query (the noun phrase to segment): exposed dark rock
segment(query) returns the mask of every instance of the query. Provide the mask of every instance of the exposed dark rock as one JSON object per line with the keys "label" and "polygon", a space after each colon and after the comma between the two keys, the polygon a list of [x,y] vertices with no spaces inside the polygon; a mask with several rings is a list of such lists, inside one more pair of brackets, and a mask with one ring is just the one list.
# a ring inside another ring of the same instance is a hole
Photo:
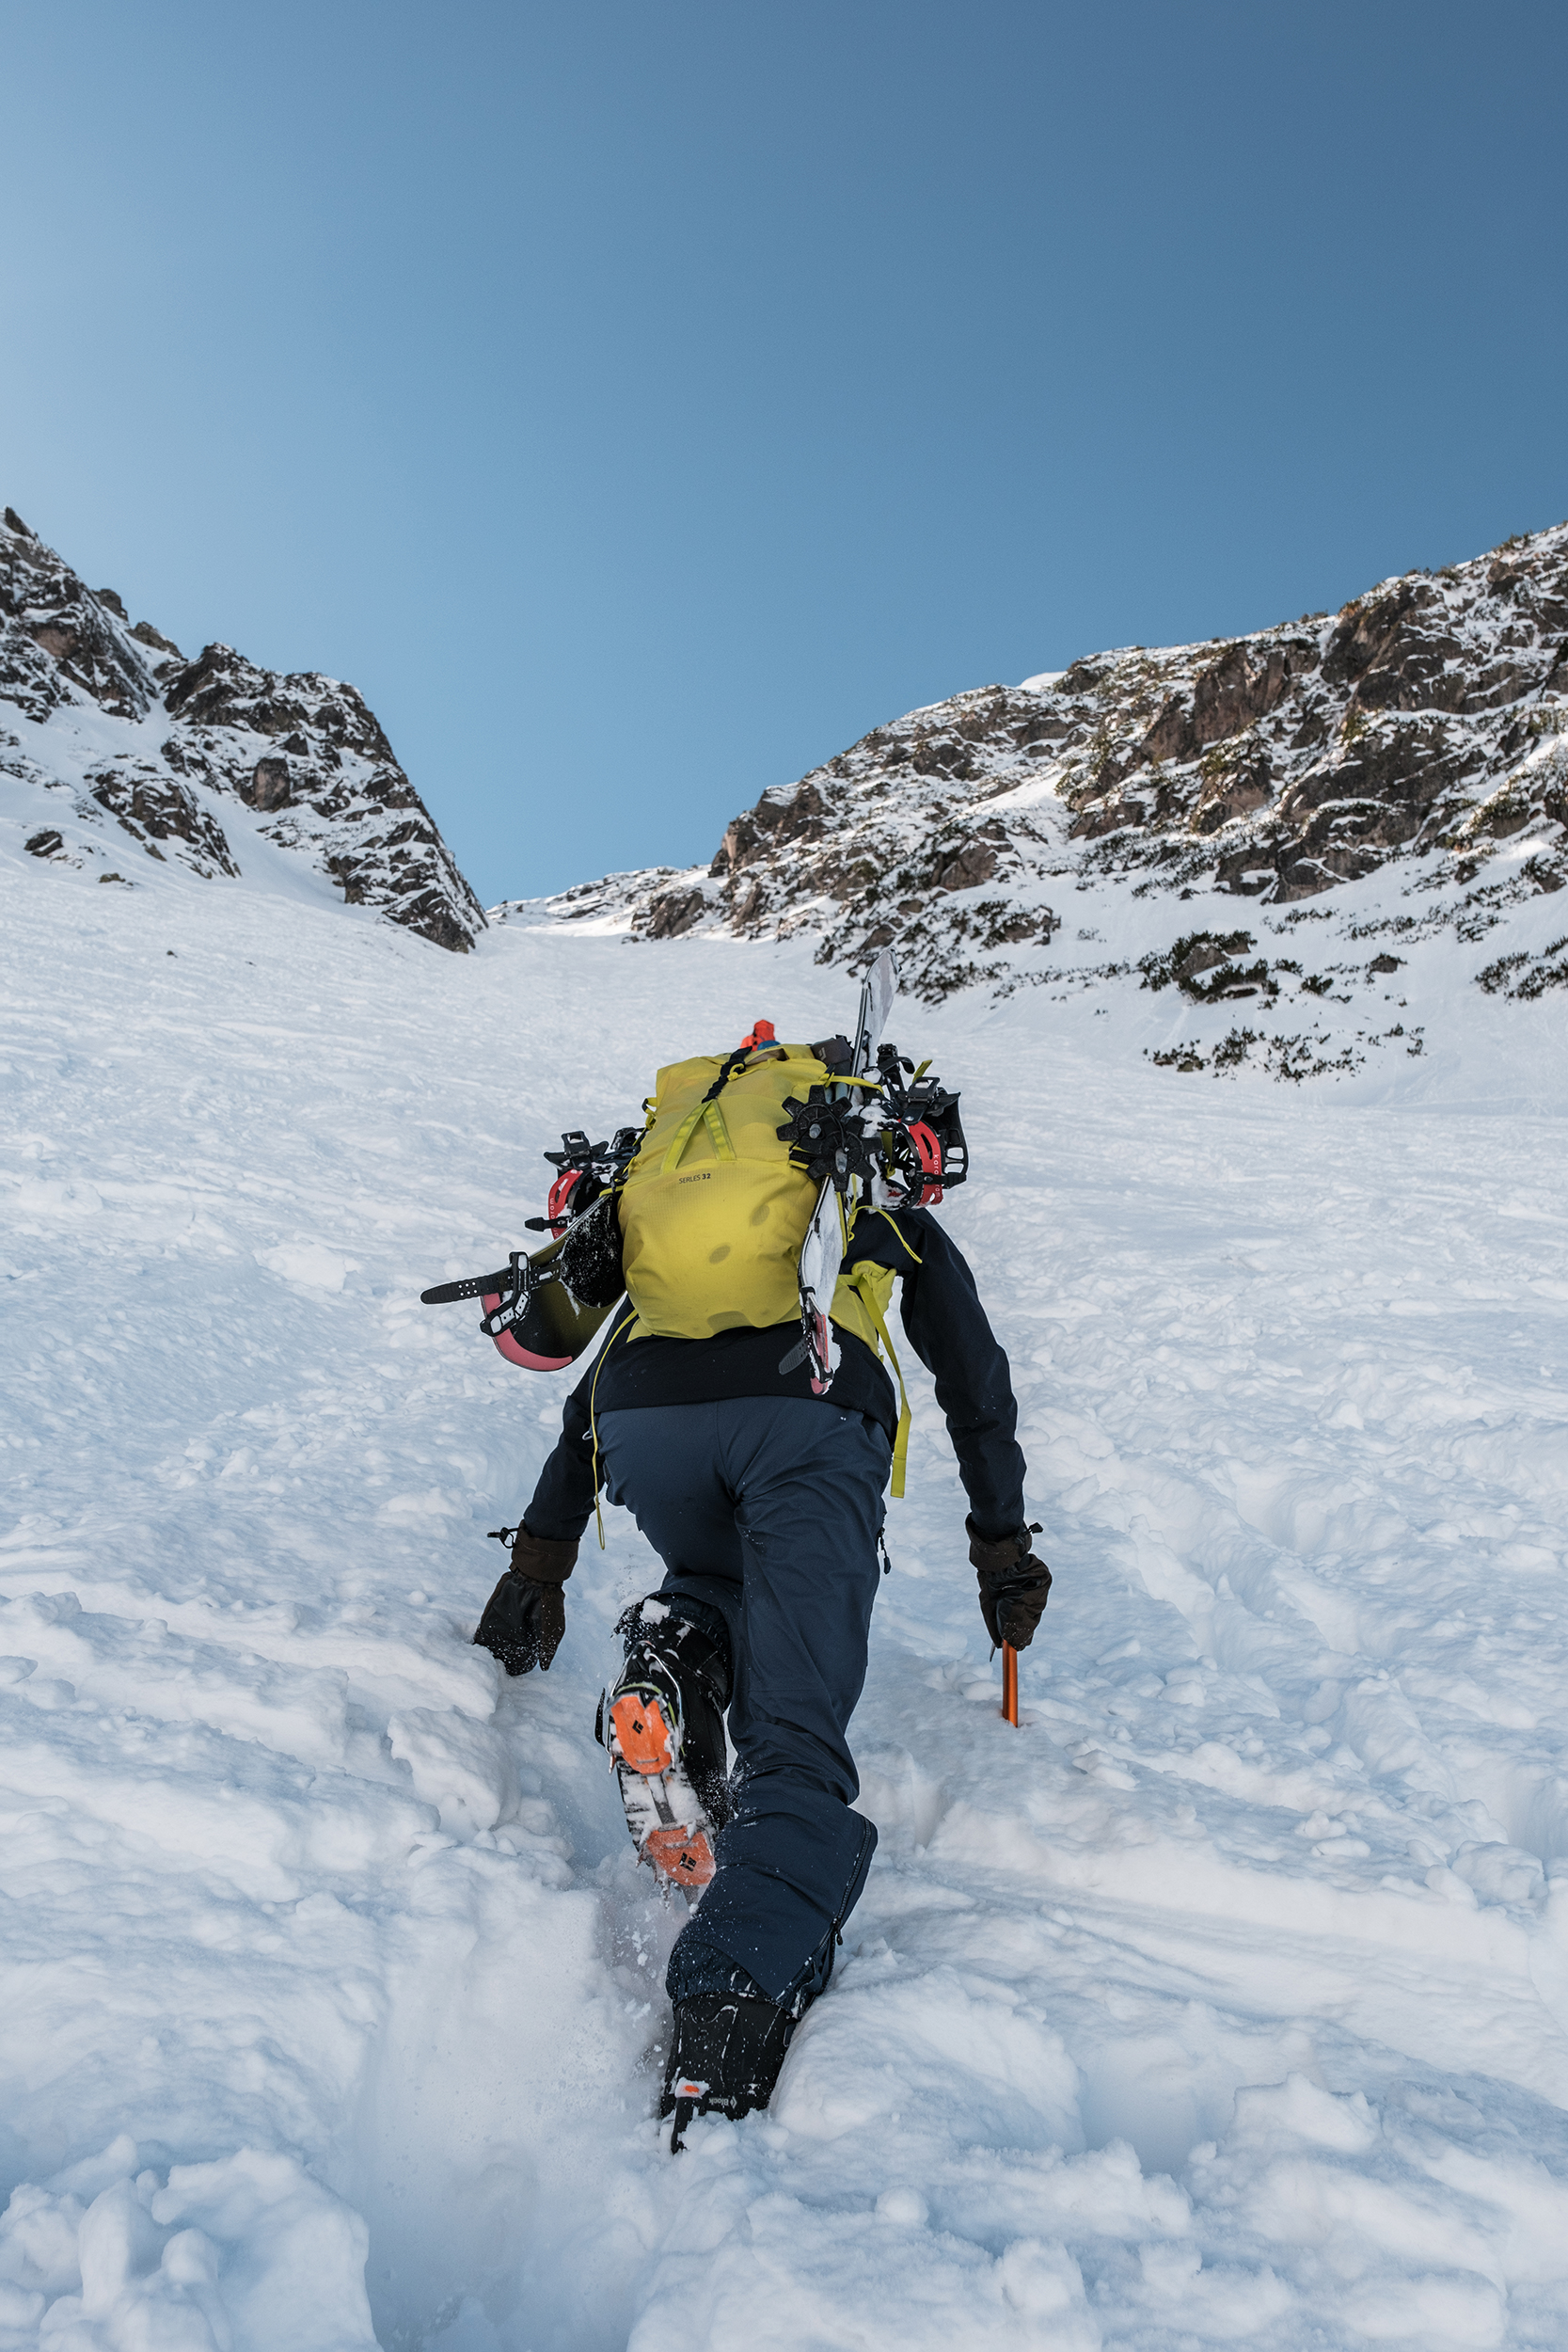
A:
{"label": "exposed dark rock", "polygon": [[1074,818],[1069,831],[1073,838],[1095,839],[1131,826],[1141,825],[1147,813],[1142,801],[1117,797],[1103,799],[1081,811]]}
{"label": "exposed dark rock", "polygon": [[42,858],[52,858],[63,849],[63,838],[58,831],[45,830],[34,834],[25,841],[24,848],[27,852]]}
{"label": "exposed dark rock", "polygon": [[646,935],[654,940],[677,936],[694,928],[706,910],[706,902],[701,891],[678,892],[658,895],[651,900],[647,911]]}
{"label": "exposed dark rock", "polygon": [[1256,646],[1244,640],[1235,644],[1198,675],[1189,697],[1179,694],[1169,700],[1139,747],[1138,756],[1145,761],[1183,763],[1196,757],[1207,746],[1233,736],[1272,711],[1286,694],[1292,680],[1317,666],[1317,647],[1307,643]]}
{"label": "exposed dark rock", "polygon": [[[372,714],[353,688],[312,673],[283,675],[260,669],[230,647],[210,644],[193,662],[148,622],[130,626],[118,594],[91,591],[8,508],[0,544],[0,696],[31,721],[70,731],[72,707],[90,706],[115,719],[140,720],[161,707],[169,723],[154,767],[139,747],[105,763],[100,739],[83,745],[84,810],[94,806],[114,818],[153,857],[174,856],[202,874],[239,871],[245,836],[237,826],[231,842],[207,795],[243,804],[261,817],[273,842],[306,857],[339,884],[347,902],[368,905],[446,949],[469,947],[485,919]],[[165,656],[152,672],[147,654]]]}
{"label": "exposed dark rock", "polygon": [[933,864],[929,885],[938,891],[950,892],[975,887],[990,879],[996,871],[998,860],[995,849],[986,842],[974,842],[939,854]]}
{"label": "exposed dark rock", "polygon": [[232,877],[239,873],[228,842],[215,818],[198,803],[188,787],[155,771],[118,765],[87,777],[93,801],[116,817],[154,858],[165,855],[156,844],[175,840],[186,844],[193,854],[185,861],[205,876],[217,871]]}
{"label": "exposed dark rock", "polygon": [[146,620],[135,623],[129,631],[133,638],[150,648],[161,651],[183,662],[184,658],[176,644],[165,636]]}
{"label": "exposed dark rock", "polygon": [[242,787],[242,797],[259,810],[265,812],[287,806],[291,797],[291,782],[288,761],[281,756],[267,756],[257,762],[251,777],[248,790]]}
{"label": "exposed dark rock", "polygon": [[820,837],[826,826],[827,808],[821,794],[809,778],[784,796],[771,791],[729,825],[710,867],[712,875],[736,874],[760,853],[788,842],[808,841]]}
{"label": "exposed dark rock", "polygon": [[1259,748],[1251,759],[1232,769],[1225,769],[1206,781],[1190,818],[1191,830],[1204,837],[1263,806],[1271,796],[1271,770],[1268,755]]}
{"label": "exposed dark rock", "polygon": [[1010,974],[1059,928],[1044,898],[1065,878],[1128,876],[1139,892],[1209,888],[1282,905],[1311,900],[1402,855],[1456,853],[1472,866],[1501,840],[1542,837],[1539,889],[1556,887],[1568,816],[1568,747],[1551,749],[1558,729],[1568,739],[1568,525],[1445,573],[1396,579],[1342,609],[1221,644],[1097,655],[1036,688],[987,687],[879,726],[792,787],[774,787],[731,822],[708,870],[609,879],[558,902],[563,914],[626,909],[635,935],[657,940],[712,924],[748,934],[816,933],[822,961],[856,960],[883,943],[895,946],[908,987],[932,998],[958,985],[1011,985]]}

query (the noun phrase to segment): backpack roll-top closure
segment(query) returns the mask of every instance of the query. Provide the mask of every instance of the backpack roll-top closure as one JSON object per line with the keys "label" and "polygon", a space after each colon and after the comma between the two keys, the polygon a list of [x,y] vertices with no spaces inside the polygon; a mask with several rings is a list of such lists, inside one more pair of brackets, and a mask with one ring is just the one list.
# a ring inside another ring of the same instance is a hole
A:
{"label": "backpack roll-top closure", "polygon": [[[638,1320],[631,1336],[705,1338],[728,1329],[789,1324],[799,1317],[798,1260],[817,1191],[778,1136],[786,1097],[805,1098],[811,1086],[832,1082],[827,1066],[805,1045],[787,1044],[746,1056],[699,1056],[658,1071],[651,1121],[619,1200],[625,1279]],[[876,1328],[860,1297],[840,1279],[831,1310],[832,1319],[877,1349]]]}

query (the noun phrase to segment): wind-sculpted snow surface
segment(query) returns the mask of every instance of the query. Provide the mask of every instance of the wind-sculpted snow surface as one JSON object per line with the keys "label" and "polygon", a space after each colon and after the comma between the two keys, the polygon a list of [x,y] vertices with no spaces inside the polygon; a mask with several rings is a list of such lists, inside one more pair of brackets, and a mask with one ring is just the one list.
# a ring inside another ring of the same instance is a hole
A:
{"label": "wind-sculpted snow surface", "polygon": [[[906,2347],[1557,2347],[1568,2337],[1568,1229],[1561,1191],[1563,1041],[1550,994],[1510,1002],[1473,984],[1491,946],[1449,940],[1424,986],[1432,1043],[1323,1092],[1188,1085],[1143,1057],[1168,1034],[1171,988],[1053,1004],[1043,991],[895,1009],[893,1036],[962,1087],[975,1177],[945,1208],[1012,1357],[1040,1538],[1058,1581],[1008,1729],[963,1552],[961,1491],[925,1379],[853,1740],[881,1846],[828,1994],[805,2020],[768,2116],[698,2125],[674,2161],[655,2121],[670,1913],[636,1868],[591,1722],[619,1610],[657,1571],[625,1514],[584,1549],[554,1670],[510,1683],[468,1637],[556,1422],[564,1384],[508,1367],[459,1310],[420,1311],[418,1290],[523,1242],[561,1129],[633,1118],[656,1065],[768,1017],[794,1036],[843,1020],[848,974],[814,967],[809,946],[697,936],[660,948],[516,917],[461,960],[314,904],[204,884],[167,866],[126,898],[0,856],[8,1029],[0,1054],[8,1514],[0,1542],[0,1806],[7,1827],[0,1979],[0,2348],[711,2352]],[[1376,878],[1346,886],[1347,909],[1374,916]]]}
{"label": "wind-sculpted snow surface", "polygon": [[[855,966],[881,945],[893,945],[910,987],[932,1003],[959,988],[1121,991],[1196,927],[1181,910],[1196,894],[1216,894],[1227,909],[1218,930],[1259,931],[1264,908],[1324,918],[1343,937],[1342,885],[1383,870],[1389,929],[1467,932],[1568,883],[1568,524],[1443,572],[1395,578],[1341,609],[1229,641],[1108,652],[1013,687],[985,686],[886,723],[794,785],[771,788],[729,826],[710,866],[609,876],[549,901],[560,919],[626,928],[651,942],[715,928],[743,938],[809,937],[822,961]],[[1300,961],[1283,957],[1264,975],[1227,972],[1218,996],[1257,999],[1233,1055],[1299,1078],[1357,1063],[1354,1021],[1330,1044]],[[1132,959],[1083,958],[1080,895],[1120,882]],[[1536,988],[1568,983],[1565,964],[1526,977]]]}
{"label": "wind-sculpted snow surface", "polygon": [[8,506],[0,522],[0,822],[37,861],[125,887],[147,880],[146,859],[174,863],[204,879],[245,877],[369,908],[448,949],[467,951],[483,926],[483,914],[372,714],[354,688],[313,673],[284,676],[259,669],[225,644],[209,644],[195,662],[145,620],[133,625],[114,590],[91,591]]}

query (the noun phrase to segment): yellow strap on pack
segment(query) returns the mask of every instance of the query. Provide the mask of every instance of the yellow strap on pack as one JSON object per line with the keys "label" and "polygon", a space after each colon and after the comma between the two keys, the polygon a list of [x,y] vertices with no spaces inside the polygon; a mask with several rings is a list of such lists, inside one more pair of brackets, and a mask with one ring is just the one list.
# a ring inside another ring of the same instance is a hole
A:
{"label": "yellow strap on pack", "polygon": [[670,1173],[678,1167],[698,1126],[705,1122],[717,1159],[734,1161],[736,1154],[717,1100],[705,1100],[690,1111],[677,1131],[664,1158],[661,1173]]}
{"label": "yellow strap on pack", "polygon": [[914,1251],[895,1220],[885,1208],[879,1208],[874,1213],[879,1216],[887,1222],[908,1256],[915,1265],[923,1264],[923,1261],[919,1254]]}
{"label": "yellow strap on pack", "polygon": [[713,1089],[688,1114],[672,1141],[663,1162],[661,1172],[669,1174],[678,1167],[699,1124],[706,1124],[716,1159],[734,1163],[736,1155],[717,1096],[718,1092],[743,1067],[744,1056],[736,1056],[723,1070]]}
{"label": "yellow strap on pack", "polygon": [[736,1157],[720,1104],[716,1101],[707,1101],[702,1107],[717,1159],[734,1161]]}
{"label": "yellow strap on pack", "polygon": [[857,1292],[873,1322],[880,1343],[887,1353],[898,1384],[900,1406],[892,1460],[891,1492],[894,1499],[902,1500],[905,1492],[905,1475],[911,1422],[911,1408],[898,1358],[893,1345],[884,1316],[879,1306],[871,1285],[857,1279],[860,1271],[858,1267],[840,1279]]}

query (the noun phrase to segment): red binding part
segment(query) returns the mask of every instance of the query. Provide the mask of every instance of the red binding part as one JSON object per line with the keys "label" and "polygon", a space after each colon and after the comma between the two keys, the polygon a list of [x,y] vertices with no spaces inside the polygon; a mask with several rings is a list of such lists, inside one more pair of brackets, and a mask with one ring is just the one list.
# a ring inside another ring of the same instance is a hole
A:
{"label": "red binding part", "polygon": [[568,1213],[567,1202],[580,1177],[582,1170],[574,1168],[563,1171],[552,1184],[547,1200],[546,1216],[552,1223],[564,1218]]}
{"label": "red binding part", "polygon": [[924,1121],[913,1121],[907,1129],[919,1161],[924,1180],[917,1205],[940,1205],[943,1199],[942,1145],[932,1129]]}
{"label": "red binding part", "polygon": [[[552,1371],[564,1368],[574,1360],[570,1356],[547,1357],[524,1350],[510,1331],[494,1335],[494,1345],[510,1363],[528,1369]],[[486,1314],[494,1312],[500,1304],[499,1293],[482,1296],[481,1304]]]}

